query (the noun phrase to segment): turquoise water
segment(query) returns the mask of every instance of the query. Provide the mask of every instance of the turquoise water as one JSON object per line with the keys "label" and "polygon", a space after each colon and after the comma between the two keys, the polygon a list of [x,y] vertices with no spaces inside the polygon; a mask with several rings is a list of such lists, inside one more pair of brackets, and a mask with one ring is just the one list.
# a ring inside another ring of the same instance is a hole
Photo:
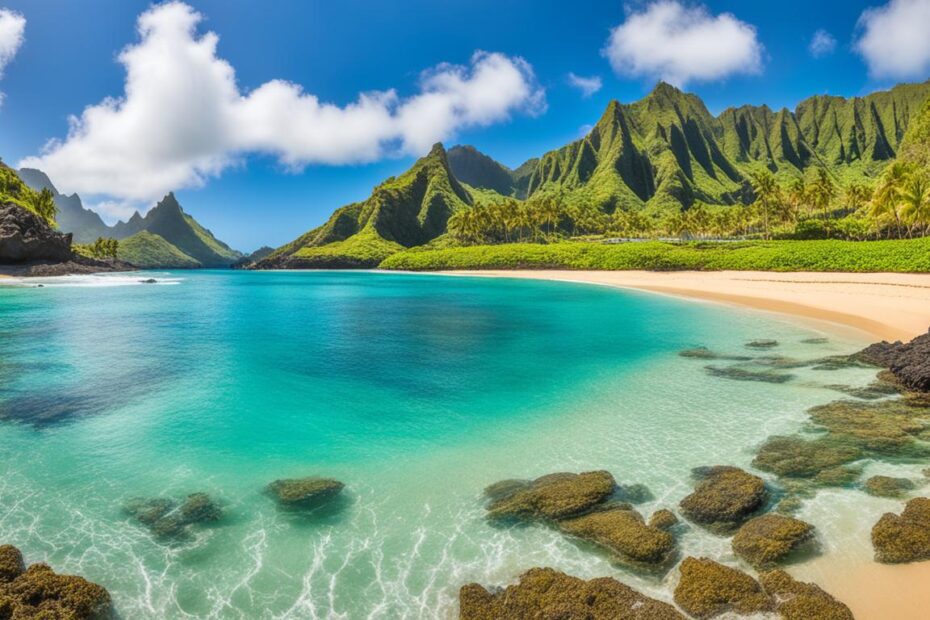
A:
{"label": "turquoise water", "polygon": [[[550,565],[582,576],[611,575],[666,599],[669,581],[633,575],[545,528],[498,528],[484,521],[480,490],[494,480],[567,470],[609,469],[621,483],[645,483],[657,498],[640,508],[674,507],[688,491],[690,467],[720,463],[749,466],[753,447],[773,433],[798,431],[809,406],[837,398],[823,383],[866,384],[875,373],[858,369],[824,373],[795,370],[796,380],[782,385],[738,382],[707,376],[700,361],[679,358],[678,350],[698,345],[739,353],[748,339],[773,338],[783,342],[777,354],[812,357],[855,350],[862,342],[832,336],[827,344],[803,344],[802,339],[823,335],[769,315],[585,285],[420,275],[330,272],[179,272],[51,279],[41,288],[0,288],[0,499],[0,541],[19,545],[30,561],[43,560],[106,585],[125,618],[454,618],[458,586],[469,581],[504,585],[529,566]],[[128,518],[120,508],[131,496],[181,496],[202,490],[221,500],[228,518],[181,544],[164,544]],[[307,519],[280,512],[261,491],[272,479],[310,475],[333,476],[347,483],[349,502],[341,510]],[[828,532],[835,522],[855,530],[891,503],[833,496],[805,507],[804,515]],[[730,559],[727,541],[692,528],[682,539],[683,551]],[[867,540],[842,547],[858,558]],[[157,277],[159,284],[139,284],[141,277]]]}

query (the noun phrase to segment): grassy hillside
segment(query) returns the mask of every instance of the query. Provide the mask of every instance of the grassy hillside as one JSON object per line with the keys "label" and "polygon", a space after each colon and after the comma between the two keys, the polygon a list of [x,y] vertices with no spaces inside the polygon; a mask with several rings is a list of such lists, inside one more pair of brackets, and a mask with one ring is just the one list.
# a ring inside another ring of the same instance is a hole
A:
{"label": "grassy hillside", "polygon": [[862,242],[850,242],[833,240],[674,244],[658,242],[640,242],[611,245],[595,243],[565,242],[546,245],[529,243],[463,247],[436,250],[414,249],[392,255],[379,266],[385,269],[418,271],[468,269],[549,269],[596,270],[734,270],[854,272],[930,272],[930,237],[921,239]]}
{"label": "grassy hillside", "polygon": [[44,197],[42,193],[35,191],[25,184],[13,169],[0,162],[0,203],[13,203],[25,209],[46,219],[50,225],[55,226],[54,200],[50,192]]}
{"label": "grassy hillside", "polygon": [[200,262],[186,254],[157,234],[146,231],[143,231],[119,241],[119,259],[130,263],[141,268],[197,268],[202,266]]}

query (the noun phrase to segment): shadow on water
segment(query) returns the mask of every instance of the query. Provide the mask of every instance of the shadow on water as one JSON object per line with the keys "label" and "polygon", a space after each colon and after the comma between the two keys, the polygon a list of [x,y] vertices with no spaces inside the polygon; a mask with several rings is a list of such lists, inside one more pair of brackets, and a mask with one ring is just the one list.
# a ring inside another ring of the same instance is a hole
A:
{"label": "shadow on water", "polygon": [[350,509],[356,502],[356,498],[344,492],[323,504],[313,509],[290,508],[277,505],[277,511],[289,523],[298,528],[313,528],[321,526],[335,526],[345,522],[350,514]]}

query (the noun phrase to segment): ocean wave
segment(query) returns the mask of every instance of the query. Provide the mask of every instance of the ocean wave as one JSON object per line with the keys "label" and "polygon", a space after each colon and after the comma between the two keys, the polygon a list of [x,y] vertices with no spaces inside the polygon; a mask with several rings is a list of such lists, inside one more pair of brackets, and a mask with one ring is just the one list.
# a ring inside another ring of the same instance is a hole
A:
{"label": "ocean wave", "polygon": [[21,278],[16,277],[0,280],[0,285],[27,288],[47,287],[72,288],[90,288],[147,285],[178,285],[185,279],[172,276],[168,273],[125,273],[110,274],[68,275],[64,276]]}

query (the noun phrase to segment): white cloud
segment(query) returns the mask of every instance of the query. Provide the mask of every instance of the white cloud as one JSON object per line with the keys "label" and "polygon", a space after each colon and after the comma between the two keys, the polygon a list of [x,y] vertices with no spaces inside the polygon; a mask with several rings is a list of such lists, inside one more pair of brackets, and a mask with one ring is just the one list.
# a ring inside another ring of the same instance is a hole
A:
{"label": "white cloud", "polygon": [[814,34],[809,45],[809,51],[813,57],[820,58],[833,53],[837,44],[836,40],[830,33],[823,29],[819,29]]}
{"label": "white cloud", "polygon": [[125,200],[150,201],[175,188],[198,186],[250,153],[272,154],[293,170],[315,163],[334,165],[367,162],[398,154],[424,154],[433,142],[447,139],[463,128],[502,122],[516,112],[539,113],[545,108],[544,92],[537,84],[531,66],[523,60],[496,53],[476,52],[467,66],[444,64],[422,73],[417,94],[403,98],[395,91],[361,93],[355,102],[343,106],[327,103],[293,83],[274,79],[247,93],[238,89],[234,67],[217,55],[217,34],[196,32],[202,16],[181,1],[154,6],[138,18],[139,41],[120,52],[119,60],[126,69],[125,92],[120,98],[108,98],[71,118],[68,137],[48,143],[40,156],[27,158],[19,165],[44,169],[63,190],[118,199],[110,204],[125,205]]}
{"label": "white cloud", "polygon": [[603,87],[602,80],[599,76],[585,77],[577,75],[571,71],[568,75],[568,81],[570,85],[581,91],[583,97],[587,98],[598,92]]}
{"label": "white cloud", "polygon": [[[26,20],[22,15],[11,10],[0,8],[0,79],[6,67],[14,57],[23,43]],[[0,93],[0,103],[2,103],[4,93]]]}
{"label": "white cloud", "polygon": [[763,47],[758,40],[755,27],[738,19],[730,13],[712,15],[705,6],[688,6],[676,0],[659,0],[650,4],[640,11],[630,11],[623,23],[613,29],[603,52],[618,74],[639,77],[659,78],[680,87],[691,81],[707,81],[721,79],[734,74],[753,74],[761,71]]}
{"label": "white cloud", "polygon": [[930,0],[892,0],[885,5],[867,9],[861,14],[858,24],[860,32],[854,48],[865,60],[871,76],[880,79],[925,79],[930,71],[930,37],[927,32],[930,21]]}

